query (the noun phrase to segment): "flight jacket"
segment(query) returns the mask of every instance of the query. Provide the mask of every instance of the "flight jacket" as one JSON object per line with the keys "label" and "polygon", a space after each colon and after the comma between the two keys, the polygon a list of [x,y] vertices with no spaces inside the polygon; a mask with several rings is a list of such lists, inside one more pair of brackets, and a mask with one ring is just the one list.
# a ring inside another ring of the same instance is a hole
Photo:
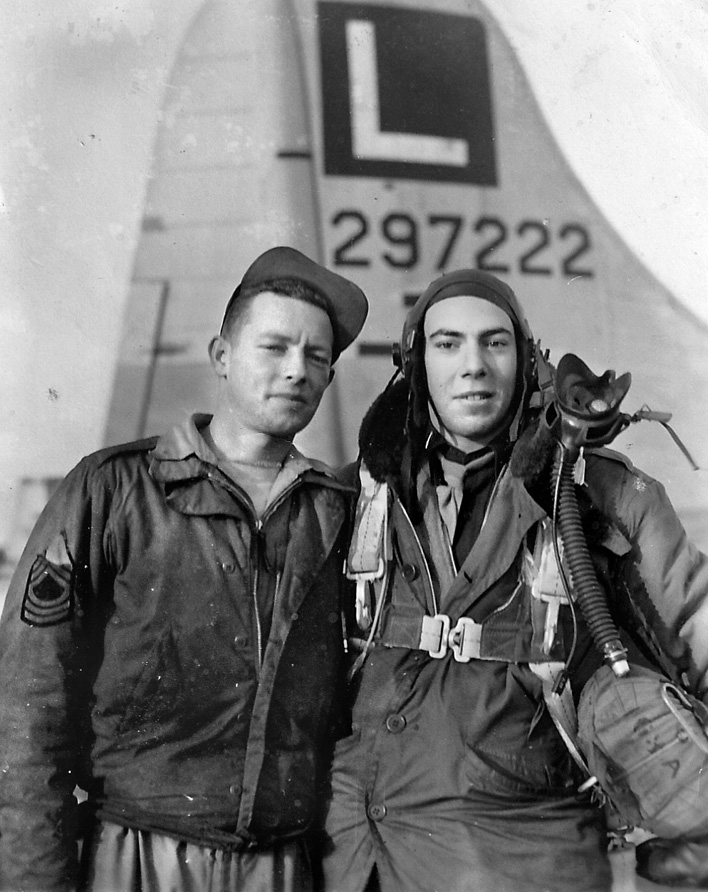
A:
{"label": "flight jacket", "polygon": [[[444,544],[445,535],[427,463],[420,470],[417,489],[422,516],[411,515],[406,506],[400,470],[405,459],[403,434],[407,384],[397,384],[375,402],[360,432],[361,459],[374,481],[387,487],[387,573],[371,583],[378,612],[371,631],[358,630],[358,647],[369,637],[368,656],[354,683],[353,737],[361,735],[362,753],[351,760],[364,775],[369,769],[362,748],[374,739],[365,730],[376,727],[382,749],[375,756],[381,787],[386,788],[386,746],[393,737],[380,730],[388,713],[402,710],[410,686],[431,685],[426,696],[421,695],[420,711],[436,714],[429,727],[455,726],[455,734],[524,790],[566,789],[577,782],[576,772],[548,715],[541,715],[542,686],[529,664],[572,658],[569,668],[576,700],[584,683],[603,661],[578,610],[560,609],[556,633],[544,648],[548,605],[531,594],[532,578],[525,565],[551,509],[551,483],[548,467],[553,444],[538,426],[529,426],[496,479],[480,534],[463,564],[455,568]],[[591,558],[616,623],[627,632],[627,644],[636,660],[659,666],[708,703],[708,560],[689,540],[661,484],[639,470],[620,454],[603,448],[586,454],[586,478],[576,490]],[[451,648],[434,656],[421,645],[422,624],[437,614],[449,619],[450,630],[465,616],[481,625],[480,643],[471,662],[457,663]],[[407,760],[424,759],[437,745],[420,731],[426,722],[416,714],[406,715],[407,727],[417,729],[415,740],[408,739]],[[455,795],[454,760],[439,760],[434,789]],[[391,771],[402,771],[398,748],[390,763]],[[351,465],[346,472],[351,480],[358,470]]]}
{"label": "flight jacket", "polygon": [[[223,848],[252,849],[304,833],[312,822],[318,803],[318,783],[333,719],[342,659],[341,583],[347,531],[348,491],[324,466],[298,456],[288,485],[257,521],[247,494],[207,459],[198,430],[209,416],[197,416],[162,437],[106,449],[84,458],[59,487],[35,527],[10,585],[0,629],[0,869],[5,889],[72,889],[76,871],[77,787],[87,792],[89,808],[106,820]],[[261,622],[255,596],[265,588],[274,602],[269,629]]]}

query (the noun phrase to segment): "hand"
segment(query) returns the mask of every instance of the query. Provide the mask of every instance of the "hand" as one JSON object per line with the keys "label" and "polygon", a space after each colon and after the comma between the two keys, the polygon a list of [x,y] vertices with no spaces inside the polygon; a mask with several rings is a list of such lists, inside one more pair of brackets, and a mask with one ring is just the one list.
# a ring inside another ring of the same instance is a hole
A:
{"label": "hand", "polygon": [[637,872],[640,876],[658,884],[703,889],[708,889],[708,836],[697,840],[653,838],[636,846]]}

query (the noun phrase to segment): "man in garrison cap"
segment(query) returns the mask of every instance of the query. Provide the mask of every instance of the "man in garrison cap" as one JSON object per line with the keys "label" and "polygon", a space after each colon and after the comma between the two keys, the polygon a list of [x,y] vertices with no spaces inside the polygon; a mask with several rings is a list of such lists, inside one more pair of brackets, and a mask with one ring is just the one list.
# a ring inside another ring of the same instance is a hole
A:
{"label": "man in garrison cap", "polygon": [[[341,572],[347,541],[347,489],[323,465],[300,454],[291,441],[311,420],[333,375],[333,363],[363,328],[368,302],[359,288],[291,248],[277,246],[255,259],[228,303],[220,332],[208,347],[218,387],[214,415],[196,415],[162,436],[106,449],[84,458],[64,480],[37,523],[12,581],[0,629],[0,889],[56,892],[162,892],[168,890],[307,890],[311,887],[309,859],[304,840],[318,805],[320,776],[333,724],[342,659]],[[77,840],[83,836],[80,864]]]}

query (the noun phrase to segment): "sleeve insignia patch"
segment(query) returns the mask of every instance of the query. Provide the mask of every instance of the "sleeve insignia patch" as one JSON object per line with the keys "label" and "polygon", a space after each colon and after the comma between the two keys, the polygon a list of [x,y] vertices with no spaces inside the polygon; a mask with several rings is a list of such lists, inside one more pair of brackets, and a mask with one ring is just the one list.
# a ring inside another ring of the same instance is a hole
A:
{"label": "sleeve insignia patch", "polygon": [[[38,555],[30,570],[21,609],[21,620],[31,626],[53,626],[69,620],[73,614],[72,581],[72,567],[63,537],[60,542],[53,543],[44,555]],[[57,562],[51,561],[48,557],[59,558]]]}

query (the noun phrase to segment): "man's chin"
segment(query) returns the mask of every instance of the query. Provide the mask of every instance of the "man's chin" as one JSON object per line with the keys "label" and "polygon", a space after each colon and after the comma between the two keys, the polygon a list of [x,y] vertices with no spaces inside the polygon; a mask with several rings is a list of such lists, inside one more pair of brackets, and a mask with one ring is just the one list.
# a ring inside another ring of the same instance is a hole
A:
{"label": "man's chin", "polygon": [[456,427],[456,435],[476,441],[493,438],[500,428],[500,423],[498,419],[486,417],[467,417],[461,420]]}
{"label": "man's chin", "polygon": [[504,429],[504,425],[493,424],[495,425],[481,425],[474,428],[460,426],[457,430],[454,435],[446,434],[446,438],[456,446],[465,451],[470,452],[488,445],[494,441]]}
{"label": "man's chin", "polygon": [[296,435],[306,428],[314,416],[314,412],[307,411],[302,413],[290,413],[287,417],[274,420],[272,424],[268,426],[267,433],[271,436],[276,438],[292,440]]}
{"label": "man's chin", "polygon": [[481,407],[475,411],[470,411],[462,414],[453,420],[455,424],[454,431],[456,436],[463,439],[469,440],[482,446],[496,439],[499,435],[508,425],[510,421],[508,410],[500,414],[498,407]]}

